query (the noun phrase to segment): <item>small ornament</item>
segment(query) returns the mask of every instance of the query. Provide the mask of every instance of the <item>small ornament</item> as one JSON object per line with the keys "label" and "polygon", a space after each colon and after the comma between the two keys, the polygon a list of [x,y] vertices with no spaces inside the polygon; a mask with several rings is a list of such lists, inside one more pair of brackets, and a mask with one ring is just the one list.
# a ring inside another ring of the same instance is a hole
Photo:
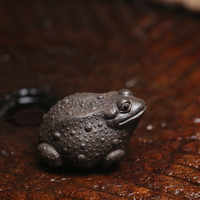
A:
{"label": "small ornament", "polygon": [[126,154],[125,147],[132,133],[133,133],[146,109],[146,105],[144,101],[133,96],[130,90],[126,89],[99,94],[93,93],[79,93],[66,97],[51,108],[50,111],[46,114],[40,128],[39,137],[38,153],[40,158],[47,163],[54,166],[61,166],[63,165],[81,168],[92,168],[99,166],[106,168],[110,167],[115,162],[120,160]]}

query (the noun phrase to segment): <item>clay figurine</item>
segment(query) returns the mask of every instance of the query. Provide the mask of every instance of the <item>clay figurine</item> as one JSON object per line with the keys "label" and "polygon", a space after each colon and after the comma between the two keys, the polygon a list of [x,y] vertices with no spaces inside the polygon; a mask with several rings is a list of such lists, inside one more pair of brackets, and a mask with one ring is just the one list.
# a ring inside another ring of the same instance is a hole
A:
{"label": "clay figurine", "polygon": [[146,106],[144,101],[133,96],[130,90],[126,89],[99,94],[95,93],[78,93],[66,97],[51,108],[49,112],[44,115],[39,134],[39,144],[37,148],[39,156],[43,161],[53,166],[60,166],[64,165],[81,168],[92,168],[99,166],[106,168],[110,167],[115,162],[119,160],[126,155],[125,147],[131,135],[136,128],[140,120],[146,109]]}

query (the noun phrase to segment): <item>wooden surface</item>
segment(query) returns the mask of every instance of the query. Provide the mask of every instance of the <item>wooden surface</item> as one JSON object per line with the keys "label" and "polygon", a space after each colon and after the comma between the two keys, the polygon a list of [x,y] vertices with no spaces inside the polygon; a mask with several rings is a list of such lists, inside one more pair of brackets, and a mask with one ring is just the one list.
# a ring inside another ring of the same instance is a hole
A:
{"label": "wooden surface", "polygon": [[200,199],[200,193],[200,122],[200,55],[200,26],[199,16],[180,9],[163,7],[152,4],[134,2],[104,1],[45,1],[0,1],[0,99],[14,90],[25,87],[33,87],[38,88],[51,87],[50,94],[58,99],[76,92],[106,92],[112,90],[118,90],[127,86],[136,96],[145,100],[148,108],[137,130],[131,139],[127,147],[128,153],[122,162],[108,171],[95,170],[88,172],[76,171],[62,168],[56,170],[38,162],[36,153],[38,126],[17,126],[0,119],[0,199],[30,200],[97,199]]}

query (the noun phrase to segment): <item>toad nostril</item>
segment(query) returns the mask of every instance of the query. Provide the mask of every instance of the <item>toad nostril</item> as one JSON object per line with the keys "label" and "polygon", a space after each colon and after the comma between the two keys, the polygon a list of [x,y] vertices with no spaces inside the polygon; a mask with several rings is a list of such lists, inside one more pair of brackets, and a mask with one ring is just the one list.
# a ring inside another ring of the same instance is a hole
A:
{"label": "toad nostril", "polygon": [[42,118],[43,116],[56,102],[54,98],[50,97],[48,92],[37,90],[39,89],[33,88],[25,88],[15,91],[10,94],[5,96],[5,99],[1,102],[0,107],[0,117],[16,125],[24,125],[22,126],[39,124],[42,122]]}
{"label": "toad nostril", "polygon": [[140,111],[145,109],[146,106],[145,103],[138,101],[139,102],[135,102],[133,105],[133,109],[135,113],[141,112]]}

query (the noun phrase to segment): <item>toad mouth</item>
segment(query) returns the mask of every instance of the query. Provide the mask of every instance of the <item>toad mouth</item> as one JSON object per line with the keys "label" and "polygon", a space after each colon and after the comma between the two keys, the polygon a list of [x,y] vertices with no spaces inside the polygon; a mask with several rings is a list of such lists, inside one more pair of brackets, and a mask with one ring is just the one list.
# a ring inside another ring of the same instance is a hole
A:
{"label": "toad mouth", "polygon": [[137,118],[142,115],[145,111],[146,109],[146,105],[143,109],[131,117],[119,123],[120,126],[125,124],[129,122],[130,121],[131,121]]}

